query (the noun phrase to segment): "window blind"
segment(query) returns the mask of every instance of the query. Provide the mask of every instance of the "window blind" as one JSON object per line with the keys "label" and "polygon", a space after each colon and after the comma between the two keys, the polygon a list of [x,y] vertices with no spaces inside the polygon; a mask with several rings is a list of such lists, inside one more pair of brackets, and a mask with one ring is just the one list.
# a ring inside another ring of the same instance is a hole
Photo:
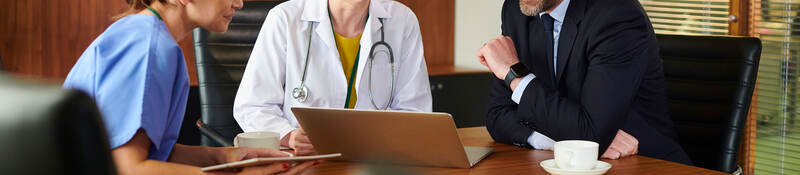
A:
{"label": "window blind", "polygon": [[757,115],[754,169],[755,174],[800,174],[800,122],[798,118],[800,114],[800,99],[798,79],[798,54],[800,54],[800,19],[798,15],[800,8],[800,0],[752,0],[750,28],[753,34],[762,40],[762,52],[758,76],[757,94],[756,98],[757,104],[753,111]]}
{"label": "window blind", "polygon": [[656,33],[664,34],[715,35],[727,35],[729,26],[728,20],[729,10],[729,0],[639,0],[649,17]]}

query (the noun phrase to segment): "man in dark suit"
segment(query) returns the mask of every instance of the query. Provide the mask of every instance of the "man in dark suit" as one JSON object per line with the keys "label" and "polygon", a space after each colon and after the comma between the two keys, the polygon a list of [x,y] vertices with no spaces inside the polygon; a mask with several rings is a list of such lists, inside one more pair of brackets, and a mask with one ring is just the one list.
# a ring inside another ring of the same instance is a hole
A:
{"label": "man in dark suit", "polygon": [[487,116],[487,130],[496,141],[525,147],[533,147],[548,140],[589,140],[599,143],[601,152],[605,149],[604,158],[611,152],[622,156],[637,152],[641,155],[688,164],[692,163],[680,146],[668,113],[661,59],[658,55],[658,47],[651,23],[637,0],[505,0],[502,13],[502,36],[489,41],[478,53],[479,60],[496,75],[491,82],[489,108]]}

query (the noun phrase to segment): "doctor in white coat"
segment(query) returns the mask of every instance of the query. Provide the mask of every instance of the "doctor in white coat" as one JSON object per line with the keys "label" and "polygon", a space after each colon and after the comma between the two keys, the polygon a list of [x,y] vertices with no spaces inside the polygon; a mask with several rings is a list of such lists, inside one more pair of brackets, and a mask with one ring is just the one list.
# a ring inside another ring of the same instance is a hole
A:
{"label": "doctor in white coat", "polygon": [[[242,79],[234,104],[234,117],[245,132],[262,131],[269,131],[281,133],[281,146],[293,148],[299,156],[316,152],[292,113],[290,108],[294,106],[369,109],[382,109],[430,112],[432,107],[432,99],[417,17],[409,8],[398,2],[390,0],[292,0],[281,4],[270,10],[259,34]],[[386,46],[376,46],[373,60],[369,57],[372,46],[382,40],[391,47],[392,53]],[[306,98],[297,98],[296,89],[303,91]],[[355,47],[347,47],[347,40],[358,39],[354,41]],[[348,55],[352,57],[348,62],[344,58]],[[394,56],[394,64],[390,60],[390,55]],[[346,125],[346,123],[331,123],[339,125]]]}

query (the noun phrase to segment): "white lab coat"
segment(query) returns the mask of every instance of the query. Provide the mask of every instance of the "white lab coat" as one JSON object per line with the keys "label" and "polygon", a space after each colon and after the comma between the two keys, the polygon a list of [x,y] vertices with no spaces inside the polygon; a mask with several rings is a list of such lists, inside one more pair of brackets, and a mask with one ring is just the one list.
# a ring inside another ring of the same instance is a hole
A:
{"label": "white lab coat", "polygon": [[[327,8],[327,0],[292,0],[281,4],[270,10],[256,41],[237,93],[233,109],[235,119],[245,132],[262,131],[280,132],[281,138],[297,127],[298,123],[290,109],[294,106],[344,108],[346,99],[347,83],[337,49]],[[391,45],[395,58],[395,89],[390,93],[391,67],[386,54],[377,54],[373,64],[372,88],[374,99],[379,106],[386,106],[389,93],[395,94],[390,109],[395,110],[430,112],[432,108],[432,99],[417,17],[409,8],[398,2],[389,0],[371,0],[369,7],[369,15],[360,42],[360,53],[355,84],[357,96],[356,109],[374,109],[368,94],[369,73],[368,54],[372,44],[380,40],[380,29],[382,25],[378,18],[383,18],[386,41]],[[301,103],[292,97],[292,89],[299,86],[308,45],[309,31],[313,29],[308,69],[305,83],[308,90],[307,102]],[[313,22],[313,28],[309,25],[309,21]]]}

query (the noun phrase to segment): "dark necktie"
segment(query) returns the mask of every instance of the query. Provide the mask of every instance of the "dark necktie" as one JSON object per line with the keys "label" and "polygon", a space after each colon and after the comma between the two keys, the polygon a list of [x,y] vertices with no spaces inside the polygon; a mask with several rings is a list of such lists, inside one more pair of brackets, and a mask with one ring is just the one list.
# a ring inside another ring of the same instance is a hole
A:
{"label": "dark necktie", "polygon": [[[545,31],[545,35],[546,47],[547,59],[549,64],[548,67],[552,67],[555,63],[554,56],[554,44],[553,37],[554,19],[548,14],[542,14],[541,17]],[[555,68],[552,69],[553,77],[552,79],[555,83],[555,76],[556,72]]]}

